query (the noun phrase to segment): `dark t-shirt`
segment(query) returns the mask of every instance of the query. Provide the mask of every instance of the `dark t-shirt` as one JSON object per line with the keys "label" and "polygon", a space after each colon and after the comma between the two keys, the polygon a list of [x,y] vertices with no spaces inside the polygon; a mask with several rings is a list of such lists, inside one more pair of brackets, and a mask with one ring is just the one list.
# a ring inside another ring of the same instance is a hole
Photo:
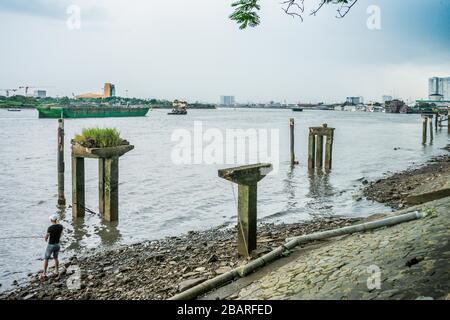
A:
{"label": "dark t-shirt", "polygon": [[51,244],[58,244],[60,241],[61,234],[63,230],[63,229],[62,225],[58,224],[54,224],[48,227],[47,233],[50,235],[48,243]]}

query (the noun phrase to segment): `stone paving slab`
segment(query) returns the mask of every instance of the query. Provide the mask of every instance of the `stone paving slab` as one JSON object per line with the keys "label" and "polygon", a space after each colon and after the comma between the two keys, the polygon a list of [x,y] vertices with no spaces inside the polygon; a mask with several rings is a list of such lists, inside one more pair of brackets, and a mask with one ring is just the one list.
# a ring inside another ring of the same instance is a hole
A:
{"label": "stone paving slab", "polygon": [[426,297],[437,299],[446,297],[450,292],[450,197],[425,204],[421,208],[429,215],[422,219],[368,232],[350,235],[320,247],[277,269],[245,287],[230,297],[238,299],[414,299]]}

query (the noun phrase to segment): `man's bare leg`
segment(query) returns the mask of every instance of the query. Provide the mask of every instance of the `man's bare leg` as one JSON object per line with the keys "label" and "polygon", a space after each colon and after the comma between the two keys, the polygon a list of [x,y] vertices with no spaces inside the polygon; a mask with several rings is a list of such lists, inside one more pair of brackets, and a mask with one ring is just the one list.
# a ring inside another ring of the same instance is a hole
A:
{"label": "man's bare leg", "polygon": [[55,267],[54,274],[55,278],[59,278],[59,260],[56,258],[54,258]]}
{"label": "man's bare leg", "polygon": [[47,272],[48,266],[48,259],[44,259],[44,268],[43,272],[40,277],[42,279],[40,280],[45,280]]}

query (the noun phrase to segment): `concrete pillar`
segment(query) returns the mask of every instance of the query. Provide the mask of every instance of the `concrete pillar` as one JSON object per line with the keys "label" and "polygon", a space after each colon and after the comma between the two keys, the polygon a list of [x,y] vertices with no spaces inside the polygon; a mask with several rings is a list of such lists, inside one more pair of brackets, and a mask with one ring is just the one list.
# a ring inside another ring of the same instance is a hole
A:
{"label": "concrete pillar", "polygon": [[311,132],[311,128],[310,131],[308,141],[308,169],[314,169],[315,165],[315,135]]}
{"label": "concrete pillar", "polygon": [[104,213],[105,195],[105,159],[103,158],[99,158],[98,161],[99,171],[98,169],[99,181],[98,185],[99,189],[99,212],[103,217]]}
{"label": "concrete pillar", "polygon": [[324,139],[323,135],[317,135],[316,142],[316,157],[315,161],[317,169],[318,168],[322,168],[323,166],[323,145]]}
{"label": "concrete pillar", "polygon": [[66,204],[64,185],[65,164],[64,161],[64,119],[58,119],[57,148],[57,163],[58,185],[58,206],[65,206]]}
{"label": "concrete pillar", "polygon": [[332,167],[332,157],[333,147],[334,133],[330,133],[332,134],[326,137],[326,142],[325,161],[325,168],[326,170],[330,170]]}
{"label": "concrete pillar", "polygon": [[81,218],[85,216],[85,179],[84,158],[76,157],[72,157],[72,212],[73,218]]}
{"label": "concrete pillar", "polygon": [[428,118],[430,127],[429,130],[430,128],[430,143],[432,143],[434,139],[433,132],[433,116],[432,116]]}
{"label": "concrete pillar", "polygon": [[251,256],[251,252],[257,248],[257,182],[264,178],[272,169],[272,164],[265,164],[259,164],[243,166],[234,168],[222,169],[218,171],[218,175],[222,178],[238,184],[238,226],[237,230],[238,236],[238,241],[237,245],[238,249],[238,255],[246,257]]}
{"label": "concrete pillar", "polygon": [[423,125],[422,140],[422,144],[424,144],[425,145],[427,141],[427,125],[428,121],[427,117],[424,117],[423,120]]}
{"label": "concrete pillar", "polygon": [[118,193],[119,168],[118,163],[118,157],[113,158],[105,159],[104,182],[104,211],[103,216],[106,221],[118,221],[118,206],[119,202]]}
{"label": "concrete pillar", "polygon": [[294,130],[295,122],[293,118],[291,118],[290,121],[290,159],[291,167],[299,163],[295,160],[295,153],[294,134]]}
{"label": "concrete pillar", "polygon": [[239,184],[238,187],[238,253],[242,256],[249,256],[253,250],[255,250],[257,246],[257,233],[256,235],[257,227],[257,186],[256,183],[253,185],[245,185]]}

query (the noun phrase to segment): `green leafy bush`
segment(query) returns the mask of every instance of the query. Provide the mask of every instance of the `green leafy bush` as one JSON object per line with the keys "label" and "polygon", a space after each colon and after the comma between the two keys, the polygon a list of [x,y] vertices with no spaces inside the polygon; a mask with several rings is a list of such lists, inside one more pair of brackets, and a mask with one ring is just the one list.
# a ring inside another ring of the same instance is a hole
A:
{"label": "green leafy bush", "polygon": [[96,148],[113,147],[123,145],[129,143],[127,141],[120,138],[120,133],[116,129],[112,128],[84,128],[81,134],[77,135],[74,140],[76,142],[83,146],[90,148]]}

